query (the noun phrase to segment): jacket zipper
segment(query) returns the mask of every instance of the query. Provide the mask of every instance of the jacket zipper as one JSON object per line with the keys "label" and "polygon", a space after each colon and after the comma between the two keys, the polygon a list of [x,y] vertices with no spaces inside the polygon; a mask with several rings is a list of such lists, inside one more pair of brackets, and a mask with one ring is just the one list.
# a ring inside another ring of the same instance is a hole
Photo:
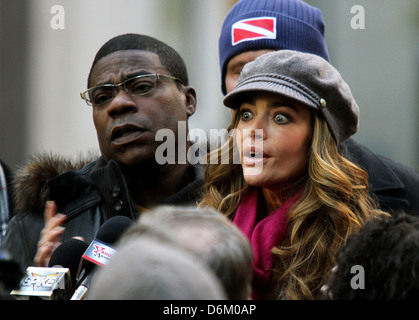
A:
{"label": "jacket zipper", "polygon": [[126,198],[128,202],[126,205],[129,207],[129,212],[131,216],[131,217],[134,221],[136,217],[135,216],[130,203],[129,204],[129,199],[131,199],[130,194],[129,194],[127,185],[125,177],[123,174],[122,170],[117,162],[114,162],[118,170],[123,182],[123,185]]}

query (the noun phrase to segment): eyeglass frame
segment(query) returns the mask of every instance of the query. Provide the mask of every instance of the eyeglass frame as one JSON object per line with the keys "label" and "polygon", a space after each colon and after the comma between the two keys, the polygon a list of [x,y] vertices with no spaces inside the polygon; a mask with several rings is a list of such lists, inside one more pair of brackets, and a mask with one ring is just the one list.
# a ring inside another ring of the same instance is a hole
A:
{"label": "eyeglass frame", "polygon": [[[122,86],[125,92],[130,95],[136,96],[140,96],[145,95],[154,91],[157,87],[157,79],[164,78],[171,79],[175,81],[179,81],[183,86],[184,84],[181,79],[168,75],[156,73],[154,74],[143,74],[132,77],[123,81],[123,82],[116,84],[104,84],[89,88],[86,90],[80,93],[81,98],[85,101],[88,106],[93,106],[93,103],[86,97],[86,93],[94,89],[105,87],[110,87],[114,88],[114,96],[110,100],[105,102],[101,104],[94,104],[100,106],[104,105],[110,102],[114,99],[117,94],[117,88]],[[144,93],[138,94],[130,94],[125,86],[125,83],[134,79],[145,77],[149,77],[154,76],[154,86],[151,90]]]}

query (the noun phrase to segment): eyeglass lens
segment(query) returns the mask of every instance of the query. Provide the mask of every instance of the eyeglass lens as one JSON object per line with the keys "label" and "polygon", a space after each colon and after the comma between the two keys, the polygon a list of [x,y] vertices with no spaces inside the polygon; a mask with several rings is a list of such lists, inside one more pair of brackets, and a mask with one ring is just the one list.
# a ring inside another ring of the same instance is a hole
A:
{"label": "eyeglass lens", "polygon": [[109,102],[116,96],[118,91],[117,87],[122,86],[127,93],[131,95],[144,95],[152,91],[156,88],[157,75],[148,75],[146,76],[140,76],[128,79],[122,83],[118,85],[112,85],[112,84],[95,87],[88,91],[89,99],[93,105],[101,105],[105,104]]}

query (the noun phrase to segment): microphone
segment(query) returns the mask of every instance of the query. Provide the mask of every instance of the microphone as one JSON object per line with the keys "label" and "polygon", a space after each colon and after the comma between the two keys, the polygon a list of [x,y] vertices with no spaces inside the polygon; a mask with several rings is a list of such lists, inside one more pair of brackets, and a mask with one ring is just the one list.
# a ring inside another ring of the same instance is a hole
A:
{"label": "microphone", "polygon": [[20,283],[19,289],[11,291],[11,295],[20,300],[34,300],[38,299],[47,300],[68,300],[73,291],[70,278],[70,272],[68,268],[59,268],[55,267],[51,268],[47,267],[28,267],[25,275]]}
{"label": "microphone", "polygon": [[79,273],[77,279],[76,290],[70,300],[82,300],[88,291],[92,277],[92,271],[96,265],[104,266],[108,263],[112,256],[116,251],[113,246],[127,228],[133,224],[133,221],[127,217],[123,216],[115,216],[106,221],[100,228],[97,233],[95,238],[83,254]]}
{"label": "microphone", "polygon": [[71,281],[73,288],[75,288],[76,282],[77,273],[78,273],[82,256],[88,247],[87,243],[81,240],[72,238],[65,241],[59,246],[55,250],[51,256],[48,267],[64,267],[70,269],[70,275]]}
{"label": "microphone", "polygon": [[69,300],[74,292],[75,280],[82,255],[88,246],[84,241],[74,239],[70,239],[65,241],[55,249],[50,259],[48,267],[27,267],[26,274],[20,283],[20,289],[11,291],[11,295],[19,299],[27,299],[31,300],[35,299],[58,300]]}

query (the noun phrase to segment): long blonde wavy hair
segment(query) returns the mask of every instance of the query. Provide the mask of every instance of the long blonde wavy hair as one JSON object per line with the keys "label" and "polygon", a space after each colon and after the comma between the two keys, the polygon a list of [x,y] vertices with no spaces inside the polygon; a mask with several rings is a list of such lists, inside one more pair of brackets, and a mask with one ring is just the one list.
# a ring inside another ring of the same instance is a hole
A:
{"label": "long blonde wavy hair", "polygon": [[[309,154],[307,173],[295,184],[302,184],[302,198],[288,211],[287,235],[281,244],[271,250],[276,259],[273,268],[273,278],[276,295],[280,298],[291,299],[316,299],[321,287],[326,281],[331,270],[336,263],[336,254],[345,243],[349,235],[360,228],[362,224],[374,217],[385,213],[378,209],[368,192],[368,177],[366,172],[341,155],[326,122],[313,112],[313,133]],[[205,175],[205,192],[199,206],[211,206],[232,219],[243,195],[252,187],[246,184],[240,164],[222,164],[220,160],[228,153],[232,161],[235,147],[234,138],[231,134],[228,141],[218,150],[209,154]],[[236,109],[230,129],[236,128],[240,118],[240,112]]]}

